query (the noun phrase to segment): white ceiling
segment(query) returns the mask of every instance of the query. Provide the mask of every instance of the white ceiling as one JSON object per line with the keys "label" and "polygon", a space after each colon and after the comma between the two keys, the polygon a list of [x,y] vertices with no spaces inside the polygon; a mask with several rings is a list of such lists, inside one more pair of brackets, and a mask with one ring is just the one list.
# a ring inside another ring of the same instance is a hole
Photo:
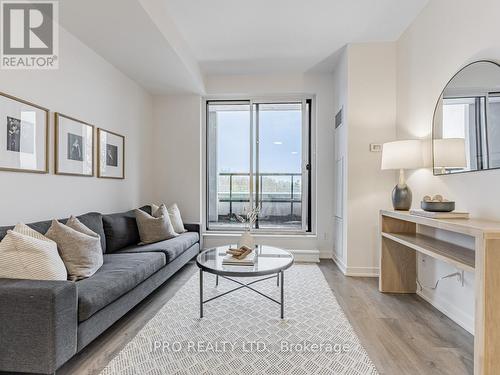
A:
{"label": "white ceiling", "polygon": [[257,72],[266,73],[276,71],[308,71],[349,42],[393,41],[397,39],[429,0],[254,0],[250,1],[234,0],[163,0],[171,16],[200,63],[203,72],[221,74],[229,73],[245,74]]}
{"label": "white ceiling", "polygon": [[234,74],[328,72],[333,70],[333,58],[340,48],[349,43],[361,42],[396,41],[429,0],[228,0],[60,0],[60,23],[68,30],[134,80],[153,93],[194,92],[200,93],[204,91],[203,75],[218,74]]}
{"label": "white ceiling", "polygon": [[198,64],[191,56],[186,45],[176,29],[171,27],[172,23],[165,12],[160,1],[149,0],[65,0],[59,2],[59,20],[62,26],[132,79],[154,94],[163,94],[189,92],[203,92],[204,88],[203,80]]}

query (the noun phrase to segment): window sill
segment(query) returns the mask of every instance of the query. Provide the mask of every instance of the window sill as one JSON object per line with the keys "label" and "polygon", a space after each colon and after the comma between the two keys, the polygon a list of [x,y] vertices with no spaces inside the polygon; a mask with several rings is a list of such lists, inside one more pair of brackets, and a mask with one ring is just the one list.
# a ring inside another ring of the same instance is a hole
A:
{"label": "window sill", "polygon": [[[259,238],[290,238],[288,237],[297,238],[317,238],[317,235],[313,233],[297,232],[281,232],[277,233],[263,232],[252,232],[252,236]],[[243,232],[227,231],[207,231],[202,233],[202,237],[240,237]]]}

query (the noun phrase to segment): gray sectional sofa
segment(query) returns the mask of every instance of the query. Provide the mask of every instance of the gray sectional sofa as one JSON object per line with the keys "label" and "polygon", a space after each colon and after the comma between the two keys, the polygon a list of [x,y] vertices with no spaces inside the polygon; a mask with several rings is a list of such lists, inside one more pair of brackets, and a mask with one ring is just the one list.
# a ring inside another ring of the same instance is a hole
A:
{"label": "gray sectional sofa", "polygon": [[[104,254],[104,264],[92,277],[77,282],[63,281],[42,281],[7,279],[0,279],[0,371],[52,374],[63,364],[85,347],[199,253],[200,247],[200,226],[196,224],[184,224],[187,231],[176,238],[138,247],[140,240],[133,210],[109,215],[90,213],[77,217],[81,222],[100,235]],[[50,226],[50,220],[27,225],[44,234]],[[0,240],[4,237],[9,227],[0,227]],[[142,210],[151,213],[151,206],[143,206]]]}

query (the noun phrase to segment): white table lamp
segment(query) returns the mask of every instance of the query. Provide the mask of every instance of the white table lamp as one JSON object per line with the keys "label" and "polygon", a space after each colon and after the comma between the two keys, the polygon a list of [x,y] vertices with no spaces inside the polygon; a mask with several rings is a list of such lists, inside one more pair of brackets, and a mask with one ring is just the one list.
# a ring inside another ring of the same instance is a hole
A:
{"label": "white table lamp", "polygon": [[405,180],[404,170],[421,168],[424,164],[422,148],[422,142],[419,140],[402,140],[383,144],[381,170],[399,170],[399,182],[392,191],[392,201],[394,209],[399,210],[409,210],[411,207],[412,197],[412,193]]}
{"label": "white table lamp", "polygon": [[465,138],[446,138],[444,139],[437,139],[433,140],[433,153],[434,163],[433,167],[436,169],[441,169],[441,173],[445,174],[447,169],[463,169],[467,167],[466,153],[465,148]]}

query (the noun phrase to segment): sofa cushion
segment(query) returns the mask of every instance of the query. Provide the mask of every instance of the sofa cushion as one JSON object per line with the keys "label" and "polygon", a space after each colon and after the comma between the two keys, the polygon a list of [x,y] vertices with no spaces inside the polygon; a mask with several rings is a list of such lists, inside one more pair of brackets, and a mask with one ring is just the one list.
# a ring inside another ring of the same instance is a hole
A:
{"label": "sofa cushion", "polygon": [[[102,214],[95,212],[90,212],[77,217],[81,223],[97,234],[101,237],[101,245],[104,253],[106,250],[106,242],[104,230],[103,225]],[[51,226],[52,220],[46,220],[48,221],[43,221],[27,224],[29,227],[42,234],[45,234]],[[14,226],[6,226],[4,227],[0,227],[0,241],[7,233],[7,231],[14,228]],[[60,222],[66,225],[67,219],[61,219]]]}
{"label": "sofa cushion", "polygon": [[[103,224],[106,240],[106,252],[111,253],[121,249],[127,246],[139,244],[140,238],[136,220],[134,210],[130,210],[125,212],[105,215],[102,216]],[[139,209],[151,214],[151,206],[144,206]]]}
{"label": "sofa cushion", "polygon": [[185,232],[172,239],[145,245],[139,245],[129,246],[118,252],[121,253],[137,253],[160,252],[165,254],[167,264],[171,262],[193,245],[199,241],[199,237],[198,233],[192,232]]}
{"label": "sofa cushion", "polygon": [[166,265],[165,255],[161,253],[146,253],[142,254],[104,254],[104,264],[92,277],[76,282],[78,294],[78,316],[79,322],[86,320],[94,314],[134,288],[153,274]]}

